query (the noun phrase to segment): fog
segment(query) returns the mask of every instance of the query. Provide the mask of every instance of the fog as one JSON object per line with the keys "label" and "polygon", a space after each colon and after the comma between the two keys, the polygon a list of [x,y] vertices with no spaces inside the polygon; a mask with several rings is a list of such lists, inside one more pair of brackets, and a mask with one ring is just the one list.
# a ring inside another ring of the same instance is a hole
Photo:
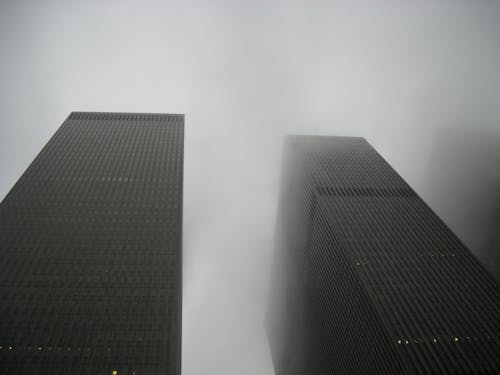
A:
{"label": "fog", "polygon": [[493,239],[499,230],[500,186],[498,142],[500,135],[500,3],[484,1],[237,1],[1,1],[0,8],[0,197],[4,196],[71,111],[175,112],[186,113],[184,227],[183,374],[273,374],[263,322],[273,242],[282,142],[285,133],[364,136],[461,237],[490,269],[499,274],[500,239]]}

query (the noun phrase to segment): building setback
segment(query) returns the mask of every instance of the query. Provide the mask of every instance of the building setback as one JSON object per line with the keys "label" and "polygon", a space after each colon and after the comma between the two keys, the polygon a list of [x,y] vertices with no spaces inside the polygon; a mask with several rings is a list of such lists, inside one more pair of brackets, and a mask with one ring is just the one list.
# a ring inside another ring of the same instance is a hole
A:
{"label": "building setback", "polygon": [[341,137],[289,136],[286,140],[275,246],[268,331],[276,375],[331,374],[500,374],[500,286],[443,222],[372,147],[362,138]]}
{"label": "building setback", "polygon": [[183,148],[184,116],[167,114],[94,113],[75,112],[70,115],[24,173],[0,205],[0,374],[105,374],[109,375],[180,374],[181,357],[182,239]]}

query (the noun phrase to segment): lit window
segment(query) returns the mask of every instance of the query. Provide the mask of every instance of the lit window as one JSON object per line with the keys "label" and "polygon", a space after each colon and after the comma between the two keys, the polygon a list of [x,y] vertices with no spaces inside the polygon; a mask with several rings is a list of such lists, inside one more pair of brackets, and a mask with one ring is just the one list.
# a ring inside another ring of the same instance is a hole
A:
{"label": "lit window", "polygon": [[454,341],[457,342],[459,341],[459,338],[458,337],[454,337]]}
{"label": "lit window", "polygon": [[118,371],[117,370],[113,370],[112,373],[112,375],[118,375]]}
{"label": "lit window", "polygon": [[402,342],[402,340],[398,340],[398,344],[401,344]]}

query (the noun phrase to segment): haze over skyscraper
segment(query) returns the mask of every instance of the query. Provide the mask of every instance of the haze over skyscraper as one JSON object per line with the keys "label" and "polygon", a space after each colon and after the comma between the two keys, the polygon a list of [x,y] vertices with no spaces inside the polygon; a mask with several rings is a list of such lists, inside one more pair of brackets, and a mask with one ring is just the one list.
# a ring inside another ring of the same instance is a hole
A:
{"label": "haze over skyscraper", "polygon": [[500,135],[493,131],[488,132],[462,131],[441,133],[435,143],[435,149],[431,154],[432,160],[430,174],[432,178],[427,182],[426,195],[437,213],[479,259],[490,273],[500,282],[500,169],[497,164],[500,159]]}
{"label": "haze over skyscraper", "polygon": [[363,138],[344,137],[291,136],[286,141],[277,228],[269,321],[269,336],[276,375],[315,374],[500,374],[500,286],[463,244],[413,190]]}
{"label": "haze over skyscraper", "polygon": [[184,115],[167,114],[73,112],[27,169],[0,205],[0,312],[0,373],[5,374],[181,374],[182,228]]}

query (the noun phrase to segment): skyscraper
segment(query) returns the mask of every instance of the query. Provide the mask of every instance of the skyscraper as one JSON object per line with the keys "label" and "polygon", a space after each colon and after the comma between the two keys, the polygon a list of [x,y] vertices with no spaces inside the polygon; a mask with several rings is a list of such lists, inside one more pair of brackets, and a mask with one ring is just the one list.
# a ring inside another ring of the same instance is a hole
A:
{"label": "skyscraper", "polygon": [[268,331],[276,375],[313,374],[500,374],[500,287],[470,252],[412,189],[364,139],[343,137],[289,136],[286,142],[275,247],[275,255]]}
{"label": "skyscraper", "polygon": [[109,375],[180,374],[181,359],[182,209],[184,116],[167,114],[94,113],[72,113],[34,160],[0,205],[0,374],[105,374]]}

